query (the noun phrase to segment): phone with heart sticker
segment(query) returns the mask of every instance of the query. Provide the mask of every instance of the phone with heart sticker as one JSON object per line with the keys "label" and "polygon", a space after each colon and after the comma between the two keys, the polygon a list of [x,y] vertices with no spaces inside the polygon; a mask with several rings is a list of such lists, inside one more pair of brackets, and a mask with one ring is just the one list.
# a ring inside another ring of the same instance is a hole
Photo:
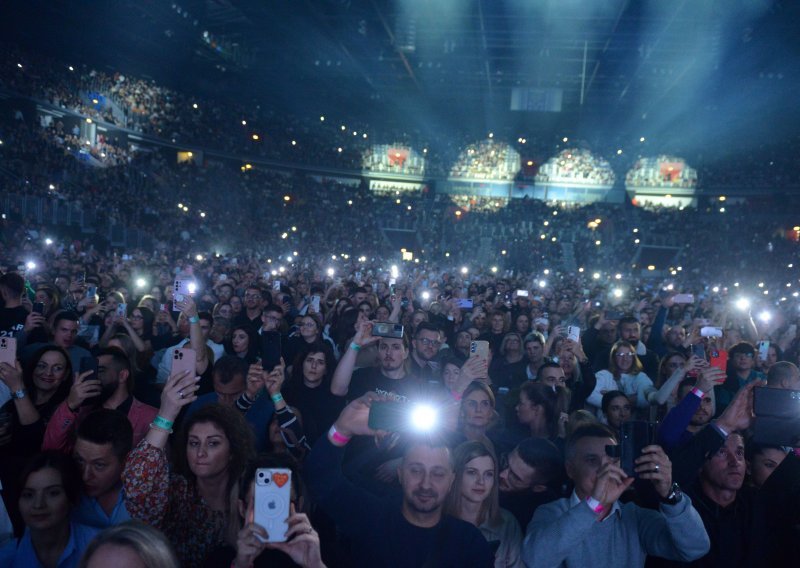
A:
{"label": "phone with heart sticker", "polygon": [[282,468],[259,468],[256,472],[255,481],[254,504],[254,522],[264,528],[268,535],[267,542],[285,542],[288,528],[288,518],[290,513],[291,493],[291,470]]}

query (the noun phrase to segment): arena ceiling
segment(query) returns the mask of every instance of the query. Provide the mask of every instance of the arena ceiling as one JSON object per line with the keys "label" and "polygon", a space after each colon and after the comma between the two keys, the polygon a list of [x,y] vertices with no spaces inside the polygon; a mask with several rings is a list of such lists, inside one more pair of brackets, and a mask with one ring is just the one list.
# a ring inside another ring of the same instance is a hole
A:
{"label": "arena ceiling", "polygon": [[798,3],[773,0],[478,0],[120,0],[80,4],[33,0],[21,6],[3,8],[10,34],[59,52],[103,60],[108,67],[120,67],[186,88],[215,91],[223,96],[270,97],[301,104],[310,101],[364,108],[416,109],[422,112],[446,109],[467,116],[508,113],[514,91],[538,109],[558,112],[533,113],[538,123],[595,113],[643,119],[666,108],[711,110],[725,105],[724,96],[741,83],[763,92],[791,92],[799,77]]}

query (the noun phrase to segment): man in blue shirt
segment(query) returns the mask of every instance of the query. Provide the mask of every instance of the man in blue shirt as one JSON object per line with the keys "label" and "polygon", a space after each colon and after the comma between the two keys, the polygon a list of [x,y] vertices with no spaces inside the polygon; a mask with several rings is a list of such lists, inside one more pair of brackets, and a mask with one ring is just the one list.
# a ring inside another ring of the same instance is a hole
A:
{"label": "man in blue shirt", "polygon": [[104,528],[125,522],[131,518],[125,506],[125,500],[121,478],[127,455],[132,448],[133,434],[132,427],[126,415],[115,410],[99,409],[89,414],[79,425],[74,450],[74,456],[81,471],[83,484],[80,501],[72,513],[73,521],[96,528]]}

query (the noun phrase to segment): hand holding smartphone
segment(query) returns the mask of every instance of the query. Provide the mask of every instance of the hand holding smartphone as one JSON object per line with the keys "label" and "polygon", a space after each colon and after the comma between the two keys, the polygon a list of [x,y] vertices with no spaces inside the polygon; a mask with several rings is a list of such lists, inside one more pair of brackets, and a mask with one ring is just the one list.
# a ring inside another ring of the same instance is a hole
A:
{"label": "hand holding smartphone", "polygon": [[291,470],[282,468],[260,468],[256,471],[254,499],[254,522],[264,528],[268,534],[267,542],[275,543],[286,541],[286,533],[288,529],[288,519],[290,514],[291,494]]}

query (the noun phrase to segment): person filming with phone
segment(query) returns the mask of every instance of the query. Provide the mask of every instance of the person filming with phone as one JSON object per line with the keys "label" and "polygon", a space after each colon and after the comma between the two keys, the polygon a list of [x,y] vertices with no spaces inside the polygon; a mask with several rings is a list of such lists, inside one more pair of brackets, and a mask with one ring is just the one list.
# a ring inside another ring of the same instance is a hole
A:
{"label": "person filming with phone", "polygon": [[434,433],[416,437],[407,443],[397,473],[402,491],[402,501],[399,508],[394,499],[384,500],[356,486],[343,475],[342,468],[344,448],[352,437],[387,434],[370,428],[370,409],[375,403],[396,404],[373,392],[367,392],[346,406],[326,436],[316,443],[305,462],[305,478],[312,497],[326,514],[330,515],[341,532],[352,540],[353,566],[438,567],[489,567],[493,565],[493,554],[486,540],[474,525],[444,514],[443,507],[455,479],[455,475],[451,451],[442,439]]}
{"label": "person filming with phone", "polygon": [[575,485],[572,496],[537,507],[523,544],[522,558],[528,567],[551,566],[581,567],[586,566],[644,566],[647,555],[685,562],[690,562],[705,555],[709,549],[709,540],[700,517],[690,501],[672,481],[672,463],[662,449],[655,445],[645,446],[635,462],[635,474],[641,479],[651,481],[661,501],[658,510],[645,509],[633,503],[619,504],[619,497],[634,483],[635,477],[622,469],[619,458],[610,457],[608,447],[617,447],[617,440],[607,427],[597,424],[579,427],[567,441],[565,456],[566,473]]}

